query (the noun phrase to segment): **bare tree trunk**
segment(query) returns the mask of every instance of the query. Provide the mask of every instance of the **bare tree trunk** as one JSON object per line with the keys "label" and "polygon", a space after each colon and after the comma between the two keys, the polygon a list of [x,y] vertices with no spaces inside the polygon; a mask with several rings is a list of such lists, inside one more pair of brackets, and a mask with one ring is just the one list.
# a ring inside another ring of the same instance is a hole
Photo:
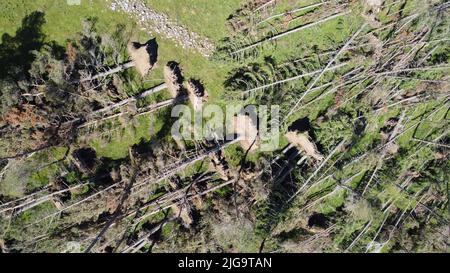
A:
{"label": "bare tree trunk", "polygon": [[96,74],[86,78],[80,79],[79,83],[80,82],[82,83],[85,82],[95,80],[99,78],[105,77],[109,75],[117,73],[127,69],[135,66],[134,62],[132,61],[128,61],[127,63],[121,64],[114,68],[104,72]]}
{"label": "bare tree trunk", "polygon": [[136,223],[138,223],[147,217],[155,214],[161,211],[169,208],[182,202],[184,202],[198,196],[202,196],[205,195],[210,192],[214,191],[223,187],[231,184],[235,182],[235,179],[232,179],[232,180],[222,183],[216,186],[210,188],[202,192],[190,195],[184,199],[184,198],[175,202],[171,203],[168,205],[163,206],[146,214],[142,216],[137,219]]}
{"label": "bare tree trunk", "polygon": [[296,192],[288,199],[287,203],[291,202],[301,191],[303,191],[310,182],[317,174],[322,168],[329,160],[344,144],[346,140],[344,139],[339,143],[327,157],[313,173],[314,174],[311,174],[305,182],[300,188],[297,192]]}
{"label": "bare tree trunk", "polygon": [[[311,72],[310,72],[292,77],[278,81],[268,84],[251,89],[245,91],[242,93],[246,94],[259,90],[268,88],[277,85],[296,80],[302,78],[306,77],[313,76],[320,73],[325,70],[319,70]],[[330,71],[338,69],[346,65],[347,65],[347,63],[344,63],[328,68],[324,71]]]}
{"label": "bare tree trunk", "polygon": [[273,41],[296,32],[309,28],[336,18],[349,14],[351,12],[345,12],[341,13],[338,13],[322,19],[316,22],[311,23],[297,27],[295,28],[267,38],[265,38],[257,42],[240,49],[231,53],[233,55],[237,54],[244,51],[254,48],[261,44],[265,42]]}
{"label": "bare tree trunk", "polygon": [[[187,99],[187,98],[188,97],[184,96],[182,97],[174,98],[170,99],[150,105],[147,106],[143,108],[139,108],[137,113],[130,116],[135,116],[139,116],[150,113],[162,108],[172,105],[177,102],[180,101]],[[82,128],[95,124],[124,115],[128,113],[128,111],[124,111],[126,112],[121,112],[116,114],[110,115],[100,119],[89,121],[91,122],[84,123],[77,128]]]}
{"label": "bare tree trunk", "polygon": [[306,95],[308,95],[311,90],[323,75],[337,59],[348,47],[361,32],[366,26],[368,24],[363,24],[358,30],[345,44],[335,55],[322,70],[318,76],[309,85],[307,89],[302,95],[291,110],[286,116],[283,120],[287,120],[292,113],[296,110],[298,106]]}
{"label": "bare tree trunk", "polygon": [[322,2],[314,4],[313,4],[295,9],[290,11],[274,15],[267,18],[263,20],[256,25],[258,25],[271,20],[279,17],[286,16],[286,15],[302,11],[317,7],[321,6],[327,3],[328,2]]}
{"label": "bare tree trunk", "polygon": [[98,110],[91,113],[90,116],[105,112],[124,105],[133,101],[136,101],[137,99],[141,99],[161,91],[167,88],[167,85],[164,83],[162,83],[158,85],[142,92],[137,95],[128,98],[111,105],[110,105]]}
{"label": "bare tree trunk", "polygon": [[265,8],[276,2],[276,0],[269,0],[269,1],[256,8],[253,12],[256,12]]}
{"label": "bare tree trunk", "polygon": [[84,183],[69,188],[54,192],[45,196],[39,198],[24,202],[24,203],[11,207],[0,210],[0,214],[8,211],[13,210],[20,209],[14,213],[18,214],[23,212],[49,200],[55,196],[75,189],[79,188],[88,184],[89,183]]}

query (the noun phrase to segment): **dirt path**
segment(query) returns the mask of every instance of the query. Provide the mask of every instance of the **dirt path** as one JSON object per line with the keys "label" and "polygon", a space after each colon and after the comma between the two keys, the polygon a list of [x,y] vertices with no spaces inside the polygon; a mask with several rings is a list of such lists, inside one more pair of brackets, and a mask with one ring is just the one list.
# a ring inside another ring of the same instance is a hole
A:
{"label": "dirt path", "polygon": [[184,48],[194,49],[206,57],[211,56],[214,50],[214,46],[207,38],[203,37],[196,33],[192,32],[170,20],[168,16],[162,13],[159,13],[149,8],[141,0],[113,0],[110,7],[113,11],[122,11],[128,14],[138,21],[142,26],[148,30],[162,35],[176,42]]}

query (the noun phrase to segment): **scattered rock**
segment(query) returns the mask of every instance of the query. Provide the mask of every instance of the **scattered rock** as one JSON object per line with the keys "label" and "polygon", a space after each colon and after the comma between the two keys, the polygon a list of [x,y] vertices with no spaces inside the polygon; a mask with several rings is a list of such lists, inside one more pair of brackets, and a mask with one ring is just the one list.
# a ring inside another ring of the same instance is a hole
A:
{"label": "scattered rock", "polygon": [[197,50],[200,53],[206,57],[211,56],[215,49],[213,44],[209,42],[209,40],[197,34],[186,29],[170,20],[167,15],[155,11],[149,8],[141,0],[114,0],[110,6],[113,11],[120,10],[132,16],[145,28],[175,41],[184,48]]}

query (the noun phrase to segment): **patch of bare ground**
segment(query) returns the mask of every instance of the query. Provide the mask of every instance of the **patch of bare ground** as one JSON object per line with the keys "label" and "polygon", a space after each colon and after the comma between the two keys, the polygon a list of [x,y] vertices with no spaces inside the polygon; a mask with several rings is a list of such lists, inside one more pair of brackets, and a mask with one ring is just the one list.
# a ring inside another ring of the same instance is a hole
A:
{"label": "patch of bare ground", "polygon": [[190,101],[193,106],[194,110],[198,111],[201,110],[203,101],[207,101],[208,95],[207,91],[205,89],[203,84],[198,80],[191,79],[187,82],[187,86],[188,96]]}
{"label": "patch of bare ground", "polygon": [[285,135],[285,136],[288,140],[288,141],[303,151],[309,156],[318,161],[320,161],[324,159],[323,155],[319,152],[315,144],[312,140],[308,133],[309,132],[307,132],[288,131]]}
{"label": "patch of bare ground", "polygon": [[153,57],[149,51],[148,48],[147,44],[142,44],[135,42],[133,42],[128,45],[127,49],[131,59],[133,62],[137,71],[142,77],[146,76],[149,72],[154,66],[155,62],[152,61]]}
{"label": "patch of bare ground", "polygon": [[377,15],[381,12],[384,2],[383,0],[365,0],[364,3],[364,10],[362,14],[362,16],[366,21],[368,23],[373,27],[377,28],[381,27],[381,22],[377,19]]}
{"label": "patch of bare ground", "polygon": [[168,89],[172,97],[175,98],[181,95],[182,91],[182,87],[183,79],[179,65],[175,62],[169,62],[164,68],[164,79]]}
{"label": "patch of bare ground", "polygon": [[259,142],[258,131],[257,126],[250,116],[244,114],[240,114],[233,119],[233,127],[236,134],[238,135],[238,139],[240,139],[240,143],[241,147],[245,150],[254,151],[259,148]]}

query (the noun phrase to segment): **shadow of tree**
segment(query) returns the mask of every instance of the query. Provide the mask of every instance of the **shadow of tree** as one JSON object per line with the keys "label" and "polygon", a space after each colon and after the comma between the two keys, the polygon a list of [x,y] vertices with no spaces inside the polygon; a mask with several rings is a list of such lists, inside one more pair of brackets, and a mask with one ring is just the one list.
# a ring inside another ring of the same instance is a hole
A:
{"label": "shadow of tree", "polygon": [[150,62],[152,66],[157,62],[158,56],[158,43],[156,42],[156,38],[152,38],[154,39],[150,39],[146,44],[147,46],[147,50],[150,56]]}
{"label": "shadow of tree", "polygon": [[0,79],[3,79],[9,76],[15,78],[27,73],[34,59],[33,50],[40,50],[43,45],[44,45],[45,35],[42,30],[45,20],[43,12],[36,11],[23,18],[21,27],[16,32],[14,37],[6,33],[2,35],[0,47]]}
{"label": "shadow of tree", "polygon": [[266,239],[268,238],[273,230],[280,222],[285,217],[285,213],[291,208],[292,204],[289,200],[298,190],[298,177],[302,170],[298,168],[297,164],[300,154],[296,148],[291,148],[280,158],[273,165],[272,163],[271,172],[263,174],[263,180],[270,181],[269,188],[269,194],[267,200],[262,204],[257,213],[257,218],[256,233],[263,238],[264,238],[260,246],[260,252],[263,251]]}

